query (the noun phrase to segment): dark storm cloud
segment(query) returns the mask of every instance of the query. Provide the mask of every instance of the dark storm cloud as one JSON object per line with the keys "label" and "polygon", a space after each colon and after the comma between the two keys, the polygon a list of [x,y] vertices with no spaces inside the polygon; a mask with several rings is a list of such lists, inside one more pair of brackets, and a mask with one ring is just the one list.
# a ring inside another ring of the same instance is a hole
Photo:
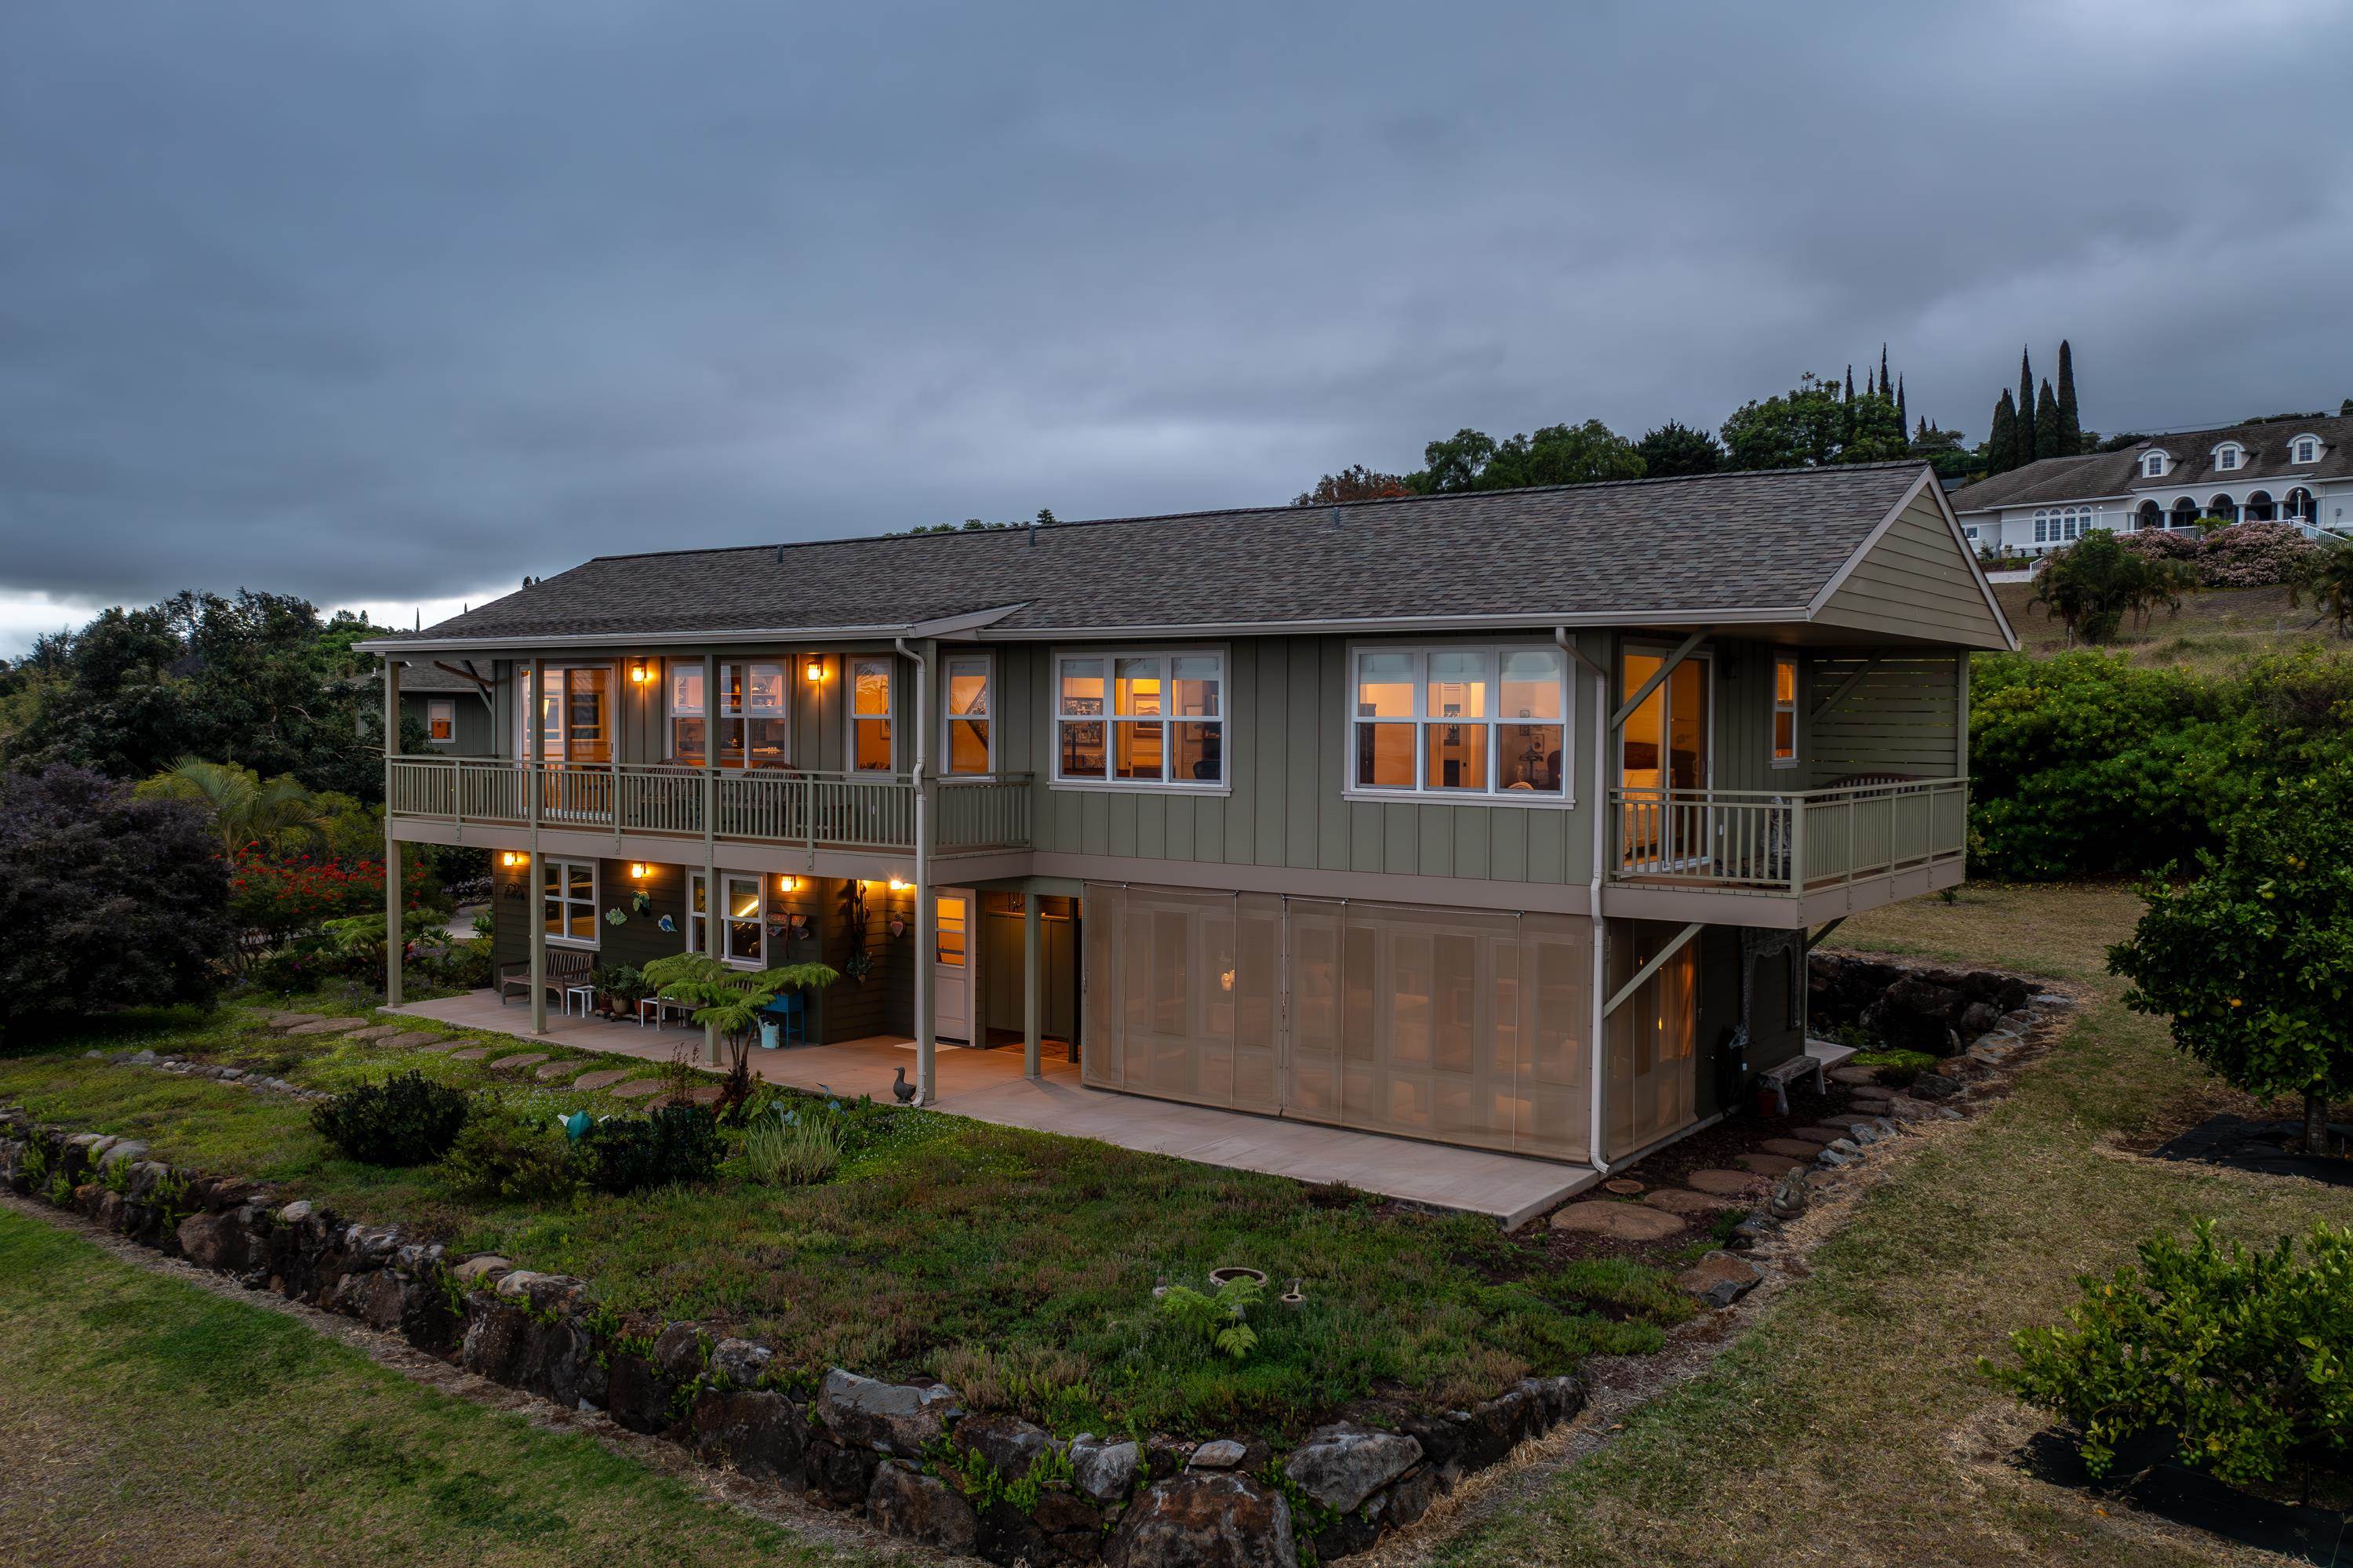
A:
{"label": "dark storm cloud", "polygon": [[1597,417],[1631,433],[1669,417],[1714,425],[1740,402],[1892,346],[1915,408],[1977,435],[2025,339],[2047,372],[2063,333],[2077,346],[2087,421],[2104,429],[2217,419],[2345,397],[2353,227],[2340,79],[2353,26],[2336,5],[1922,6],[790,7],[764,4],[284,5],[26,0],[0,15],[0,592],[99,601],[249,582],[334,600],[455,597],[607,551],[858,532],[1051,506],[1063,516],[1277,501],[1342,463],[1411,467],[1431,435]]}

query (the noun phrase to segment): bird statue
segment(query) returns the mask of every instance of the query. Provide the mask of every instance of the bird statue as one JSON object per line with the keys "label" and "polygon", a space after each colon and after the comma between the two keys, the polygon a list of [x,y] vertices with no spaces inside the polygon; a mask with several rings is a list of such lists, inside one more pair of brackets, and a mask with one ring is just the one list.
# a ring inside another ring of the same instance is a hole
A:
{"label": "bird statue", "polygon": [[892,1090],[895,1098],[902,1106],[913,1103],[916,1094],[915,1086],[907,1082],[904,1066],[897,1066]]}

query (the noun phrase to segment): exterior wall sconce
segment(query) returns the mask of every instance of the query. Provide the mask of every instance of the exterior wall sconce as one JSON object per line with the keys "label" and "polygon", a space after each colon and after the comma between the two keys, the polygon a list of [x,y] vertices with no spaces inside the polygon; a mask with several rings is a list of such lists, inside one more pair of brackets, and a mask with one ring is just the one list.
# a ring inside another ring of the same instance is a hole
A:
{"label": "exterior wall sconce", "polygon": [[644,880],[649,875],[650,868],[646,863],[630,863],[629,874],[633,880]]}
{"label": "exterior wall sconce", "polygon": [[823,655],[814,653],[807,656],[805,664],[805,679],[813,683],[822,683],[826,676],[826,664]]}
{"label": "exterior wall sconce", "polygon": [[778,894],[790,894],[799,890],[800,883],[799,878],[787,874],[780,874],[776,881]]}
{"label": "exterior wall sconce", "polygon": [[526,853],[511,851],[501,852],[501,863],[502,866],[511,868],[527,864],[530,857]]}
{"label": "exterior wall sconce", "polygon": [[653,679],[652,673],[647,662],[641,659],[630,661],[629,671],[629,679],[632,684],[645,684]]}
{"label": "exterior wall sconce", "polygon": [[891,877],[888,883],[889,890],[895,893],[905,891],[910,885],[899,877]]}

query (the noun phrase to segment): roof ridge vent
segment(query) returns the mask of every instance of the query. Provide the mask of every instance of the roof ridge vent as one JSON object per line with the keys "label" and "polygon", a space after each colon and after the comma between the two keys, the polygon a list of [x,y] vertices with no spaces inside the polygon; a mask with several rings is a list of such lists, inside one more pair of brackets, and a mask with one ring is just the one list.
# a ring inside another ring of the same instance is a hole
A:
{"label": "roof ridge vent", "polygon": [[1340,506],[1335,503],[1330,507],[1328,516],[1328,526],[1336,530],[1340,525]]}

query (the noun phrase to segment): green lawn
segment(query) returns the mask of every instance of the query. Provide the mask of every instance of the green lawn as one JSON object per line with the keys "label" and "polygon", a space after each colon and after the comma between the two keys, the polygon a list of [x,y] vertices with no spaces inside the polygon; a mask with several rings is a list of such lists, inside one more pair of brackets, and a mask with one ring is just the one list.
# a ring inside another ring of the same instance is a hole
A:
{"label": "green lawn", "polygon": [[836,1561],[787,1533],[711,1501],[584,1436],[535,1430],[524,1421],[418,1385],[288,1317],[140,1270],[38,1219],[0,1210],[0,1556],[12,1564],[643,1564],[668,1567]]}
{"label": "green lawn", "polygon": [[[0,1102],[21,1101],[41,1118],[143,1138],[161,1157],[207,1170],[264,1177],[350,1215],[590,1279],[606,1305],[743,1327],[802,1368],[944,1376],[979,1406],[1015,1409],[1060,1429],[1299,1430],[1338,1404],[1381,1387],[1420,1391],[1448,1406],[1490,1396],[1521,1376],[1574,1371],[1593,1350],[1644,1351],[1693,1308],[1660,1274],[1613,1262],[1567,1263],[1506,1240],[1489,1221],[1383,1212],[1365,1198],[1313,1192],[1292,1181],[922,1112],[894,1112],[893,1131],[823,1186],[782,1189],[748,1183],[734,1162],[714,1187],[505,1207],[460,1202],[438,1167],[391,1172],[334,1158],[298,1103],[216,1083],[84,1058],[84,1050],[143,1045],[259,1065],[307,1085],[333,1088],[411,1067],[469,1087],[490,1081],[482,1065],[358,1044],[294,1043],[266,1033],[257,1013],[237,1009],[211,1020],[163,1018],[0,1062]],[[1156,1281],[1199,1281],[1211,1266],[1244,1263],[1304,1284],[1304,1307],[1262,1306],[1252,1318],[1261,1344],[1237,1366],[1166,1319],[1151,1296]],[[575,1106],[619,1108],[591,1095],[521,1089],[548,1118]]]}
{"label": "green lawn", "polygon": [[2128,930],[2138,903],[2125,887],[1970,887],[1955,905],[1921,899],[1849,922],[1838,945],[2010,966],[2084,987],[2094,1001],[2053,1054],[2027,1070],[2014,1096],[1984,1116],[1943,1128],[1862,1200],[1853,1221],[1813,1255],[1810,1273],[1774,1303],[1708,1374],[1630,1416],[1619,1440],[1493,1520],[1445,1544],[1449,1563],[1563,1564],[1953,1563],[2163,1564],[2244,1561],[2219,1542],[2164,1530],[2018,1478],[2000,1458],[2040,1425],[1998,1395],[1971,1370],[1978,1355],[2003,1356],[2010,1330],[2057,1319],[2082,1272],[2113,1270],[2144,1235],[2213,1215],[2228,1234],[2262,1242],[2323,1219],[2353,1224],[2353,1192],[2291,1179],[2252,1177],[2126,1158],[2117,1146],[2175,1119],[2212,1093],[2200,1069],[2171,1051],[2161,1022],[2126,1012],[2100,955]]}

